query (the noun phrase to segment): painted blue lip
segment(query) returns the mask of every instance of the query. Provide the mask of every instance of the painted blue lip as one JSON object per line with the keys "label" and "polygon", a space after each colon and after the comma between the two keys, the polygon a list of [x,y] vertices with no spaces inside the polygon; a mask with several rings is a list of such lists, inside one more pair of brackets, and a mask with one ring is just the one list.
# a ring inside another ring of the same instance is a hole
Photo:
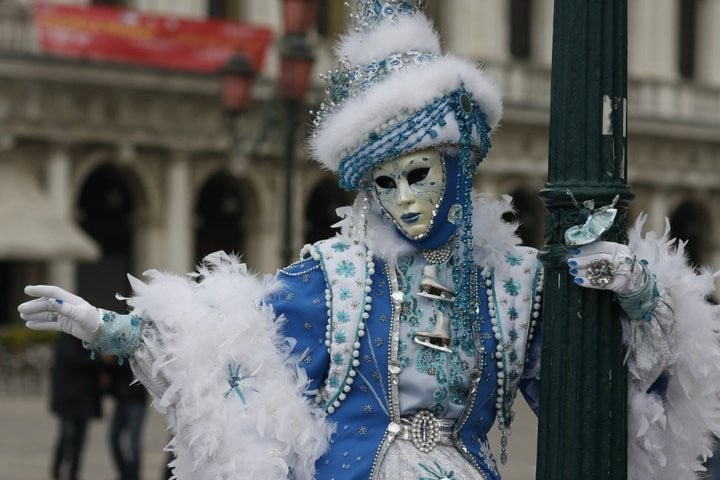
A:
{"label": "painted blue lip", "polygon": [[401,216],[401,220],[406,224],[410,224],[414,223],[418,221],[421,215],[420,213],[409,213]]}

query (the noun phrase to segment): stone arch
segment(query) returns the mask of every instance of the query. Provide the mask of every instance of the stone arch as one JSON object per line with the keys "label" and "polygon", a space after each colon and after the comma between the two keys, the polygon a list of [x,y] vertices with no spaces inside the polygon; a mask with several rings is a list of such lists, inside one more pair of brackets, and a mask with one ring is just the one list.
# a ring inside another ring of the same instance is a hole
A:
{"label": "stone arch", "polygon": [[513,198],[513,205],[515,209],[515,215],[505,215],[505,220],[514,220],[519,222],[517,233],[521,239],[523,245],[531,246],[535,248],[542,248],[544,236],[544,224],[545,208],[536,191],[523,187],[516,187],[510,194]]}
{"label": "stone arch", "polygon": [[198,261],[211,252],[219,250],[241,254],[243,258],[252,256],[253,250],[251,246],[254,214],[258,211],[257,193],[251,182],[246,179],[237,177],[224,169],[218,169],[208,175],[198,187],[193,209],[195,246],[194,260]]}
{"label": "stone arch", "polygon": [[337,208],[352,204],[356,193],[342,190],[337,183],[337,179],[328,175],[319,179],[310,190],[305,206],[303,228],[304,243],[312,243],[335,235],[337,230],[331,227],[339,220],[336,213]]}
{"label": "stone arch", "polygon": [[86,175],[78,190],[75,202],[79,225],[101,246],[103,256],[96,262],[79,264],[77,272],[77,287],[79,294],[91,303],[113,309],[124,309],[124,305],[120,304],[115,298],[115,294],[127,295],[129,292],[125,274],[133,270],[134,257],[137,249],[135,242],[136,216],[143,204],[143,196],[137,176],[129,169],[112,163],[104,163],[98,165]]}
{"label": "stone arch", "polygon": [[697,268],[709,262],[710,250],[712,246],[713,232],[712,218],[703,204],[693,199],[686,199],[671,212],[670,217],[671,236],[683,241],[687,241],[685,252],[691,264]]}

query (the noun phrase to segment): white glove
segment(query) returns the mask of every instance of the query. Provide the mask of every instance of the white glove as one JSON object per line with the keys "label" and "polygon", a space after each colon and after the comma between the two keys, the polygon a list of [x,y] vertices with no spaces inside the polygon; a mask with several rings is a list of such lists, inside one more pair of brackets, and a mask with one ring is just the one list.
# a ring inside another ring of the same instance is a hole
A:
{"label": "white glove", "polygon": [[102,321],[102,315],[100,311],[83,299],[57,286],[45,285],[32,285],[26,287],[24,291],[28,296],[41,297],[21,304],[17,307],[21,317],[26,323],[27,327],[34,330],[53,331],[62,331],[86,342],[92,342],[98,334]]}
{"label": "white glove", "polygon": [[619,295],[629,295],[637,291],[642,287],[645,276],[645,268],[641,261],[635,257],[627,245],[612,242],[598,241],[572,250],[567,262],[570,268],[569,272],[574,278],[575,283],[584,287],[598,289],[604,289],[612,291]]}

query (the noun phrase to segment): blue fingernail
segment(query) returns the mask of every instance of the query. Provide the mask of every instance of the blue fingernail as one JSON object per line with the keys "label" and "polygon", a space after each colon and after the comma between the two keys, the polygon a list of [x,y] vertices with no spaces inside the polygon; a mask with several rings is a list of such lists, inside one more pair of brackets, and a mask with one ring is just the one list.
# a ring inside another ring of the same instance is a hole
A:
{"label": "blue fingernail", "polygon": [[567,262],[570,267],[576,267],[578,265],[576,261],[572,260],[570,260]]}
{"label": "blue fingernail", "polygon": [[573,279],[576,284],[581,284],[583,283],[583,279],[582,278],[577,277]]}
{"label": "blue fingernail", "polygon": [[571,254],[572,253],[576,255],[581,253],[581,250],[578,248],[574,248],[576,249],[571,250]]}
{"label": "blue fingernail", "polygon": [[573,268],[569,270],[569,273],[572,275],[576,275],[578,273],[577,270],[578,269]]}
{"label": "blue fingernail", "polygon": [[61,305],[65,302],[64,301],[60,299],[55,299],[56,304]]}

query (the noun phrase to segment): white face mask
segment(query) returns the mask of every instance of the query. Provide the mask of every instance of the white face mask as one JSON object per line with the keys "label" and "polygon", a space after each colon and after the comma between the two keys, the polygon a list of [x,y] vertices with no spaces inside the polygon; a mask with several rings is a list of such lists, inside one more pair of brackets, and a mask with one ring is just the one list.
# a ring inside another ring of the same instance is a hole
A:
{"label": "white face mask", "polygon": [[409,238],[415,240],[421,238],[429,232],[443,196],[446,184],[442,157],[436,149],[428,149],[400,156],[385,162],[374,169],[372,175],[374,190],[380,204],[391,217],[400,230]]}

